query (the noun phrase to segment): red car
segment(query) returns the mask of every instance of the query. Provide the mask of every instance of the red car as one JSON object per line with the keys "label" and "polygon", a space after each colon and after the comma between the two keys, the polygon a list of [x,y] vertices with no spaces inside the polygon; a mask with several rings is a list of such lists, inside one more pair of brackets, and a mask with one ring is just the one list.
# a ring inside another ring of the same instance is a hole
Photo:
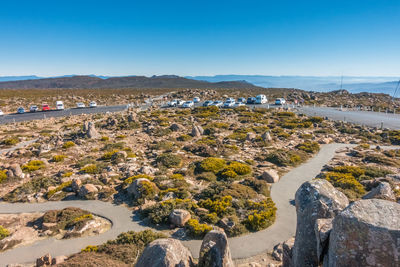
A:
{"label": "red car", "polygon": [[48,104],[43,104],[42,107],[42,111],[50,111],[50,108]]}

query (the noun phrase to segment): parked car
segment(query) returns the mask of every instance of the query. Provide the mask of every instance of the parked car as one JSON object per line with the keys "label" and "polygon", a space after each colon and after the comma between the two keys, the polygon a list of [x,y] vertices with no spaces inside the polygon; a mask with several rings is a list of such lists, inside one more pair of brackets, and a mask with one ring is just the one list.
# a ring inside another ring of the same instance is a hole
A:
{"label": "parked car", "polygon": [[199,103],[200,102],[200,98],[198,97],[194,97],[193,102],[195,103]]}
{"label": "parked car", "polygon": [[39,109],[37,105],[32,105],[30,108],[30,112],[33,112],[31,113],[36,112],[39,110]]}
{"label": "parked car", "polygon": [[224,103],[223,106],[224,107],[228,108],[229,107],[233,107],[235,103],[235,100],[232,98],[227,98]]}
{"label": "parked car", "polygon": [[48,104],[42,104],[42,111],[50,111],[50,108]]}
{"label": "parked car", "polygon": [[214,101],[211,105],[211,106],[215,106],[220,107],[223,105],[223,102],[218,100],[216,101]]}
{"label": "parked car", "polygon": [[256,98],[254,97],[249,97],[247,100],[247,104],[255,104],[256,102]]}
{"label": "parked car", "polygon": [[173,100],[169,102],[168,101],[168,106],[172,107],[176,107],[182,105],[184,101],[179,99],[175,99]]}
{"label": "parked car", "polygon": [[283,98],[277,98],[275,101],[275,105],[284,105],[286,102],[287,101]]}
{"label": "parked car", "polygon": [[244,106],[246,105],[242,102],[236,102],[233,106],[234,108],[242,106]]}
{"label": "parked car", "polygon": [[212,105],[213,101],[212,100],[208,100],[203,103],[203,107],[206,107]]}
{"label": "parked car", "polygon": [[59,110],[64,110],[64,106],[63,101],[56,101],[56,109]]}
{"label": "parked car", "polygon": [[85,104],[81,102],[79,102],[76,104],[77,108],[85,108]]}
{"label": "parked car", "polygon": [[1,109],[0,112],[0,116],[4,116],[4,113]]}
{"label": "parked car", "polygon": [[95,101],[91,101],[89,105],[90,108],[94,108],[97,107],[97,103]]}
{"label": "parked car", "polygon": [[268,102],[267,97],[265,95],[261,94],[262,95],[257,95],[256,98],[256,104],[264,104]]}
{"label": "parked car", "polygon": [[20,114],[24,114],[25,113],[25,109],[23,107],[19,107],[17,110],[17,113]]}
{"label": "parked car", "polygon": [[242,103],[246,103],[246,99],[243,97],[239,97],[241,98],[238,98],[237,102]]}
{"label": "parked car", "polygon": [[192,101],[187,101],[183,103],[182,107],[185,108],[189,108],[194,106],[194,102]]}

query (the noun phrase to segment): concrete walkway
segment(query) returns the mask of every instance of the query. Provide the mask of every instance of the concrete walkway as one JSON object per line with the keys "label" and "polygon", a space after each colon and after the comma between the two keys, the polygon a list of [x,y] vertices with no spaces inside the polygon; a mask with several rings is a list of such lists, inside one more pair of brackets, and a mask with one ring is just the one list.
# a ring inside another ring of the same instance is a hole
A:
{"label": "concrete walkway", "polygon": [[[49,252],[52,256],[63,255],[69,255],[77,252],[89,245],[99,245],[111,239],[115,239],[119,234],[130,230],[139,231],[146,229],[138,219],[132,217],[132,212],[124,206],[117,206],[107,202],[95,201],[58,201],[56,202],[34,203],[0,203],[0,213],[42,212],[53,209],[60,209],[73,206],[81,208],[108,219],[113,223],[112,227],[109,231],[97,236],[77,238],[68,240],[57,240],[52,238],[39,241],[29,246],[20,247],[0,253],[0,267],[12,263],[31,262]],[[341,144],[331,144],[323,146],[318,154],[307,162],[291,171],[282,177],[279,182],[273,185],[271,189],[271,196],[277,207],[277,215],[276,222],[271,226],[265,230],[229,239],[231,252],[234,258],[245,258],[253,256],[272,249],[277,243],[282,242],[294,236],[296,228],[296,216],[295,207],[290,203],[294,198],[295,192],[303,182],[313,179],[320,171],[325,164],[329,162],[334,155],[336,149],[353,145]],[[191,240],[183,242],[192,252],[195,257],[198,257],[201,240]]]}

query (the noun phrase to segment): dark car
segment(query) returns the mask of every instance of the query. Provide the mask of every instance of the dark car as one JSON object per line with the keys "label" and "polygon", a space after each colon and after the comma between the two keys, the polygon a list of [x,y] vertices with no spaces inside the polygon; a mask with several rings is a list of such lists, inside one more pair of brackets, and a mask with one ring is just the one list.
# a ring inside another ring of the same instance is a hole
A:
{"label": "dark car", "polygon": [[256,102],[256,98],[254,97],[249,97],[247,100],[247,104],[255,104]]}

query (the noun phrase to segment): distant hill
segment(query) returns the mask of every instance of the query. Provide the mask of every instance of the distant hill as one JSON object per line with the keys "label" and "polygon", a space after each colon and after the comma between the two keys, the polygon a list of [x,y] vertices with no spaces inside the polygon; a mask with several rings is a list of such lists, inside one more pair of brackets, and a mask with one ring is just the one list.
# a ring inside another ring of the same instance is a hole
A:
{"label": "distant hill", "polygon": [[221,89],[254,89],[261,88],[245,81],[232,81],[210,82],[190,79],[172,75],[146,77],[144,76],[138,76],[116,77],[106,78],[94,76],[68,76],[53,78],[48,78],[24,80],[10,81],[0,82],[0,89],[34,89],[67,88],[91,89],[98,88],[172,88],[190,88],[206,89],[210,88]]}
{"label": "distant hill", "polygon": [[[187,78],[211,82],[230,81],[243,80],[258,86],[269,88],[296,88],[309,91],[327,92],[340,89],[341,77],[339,76],[275,76],[253,75],[218,75],[214,76],[187,76]],[[342,87],[352,93],[364,92],[393,94],[398,81],[400,77],[369,77],[347,76],[343,76],[343,83]]]}
{"label": "distant hill", "polygon": [[34,75],[30,75],[28,76],[0,76],[0,82],[11,81],[27,80],[40,79],[43,77],[39,77]]}

